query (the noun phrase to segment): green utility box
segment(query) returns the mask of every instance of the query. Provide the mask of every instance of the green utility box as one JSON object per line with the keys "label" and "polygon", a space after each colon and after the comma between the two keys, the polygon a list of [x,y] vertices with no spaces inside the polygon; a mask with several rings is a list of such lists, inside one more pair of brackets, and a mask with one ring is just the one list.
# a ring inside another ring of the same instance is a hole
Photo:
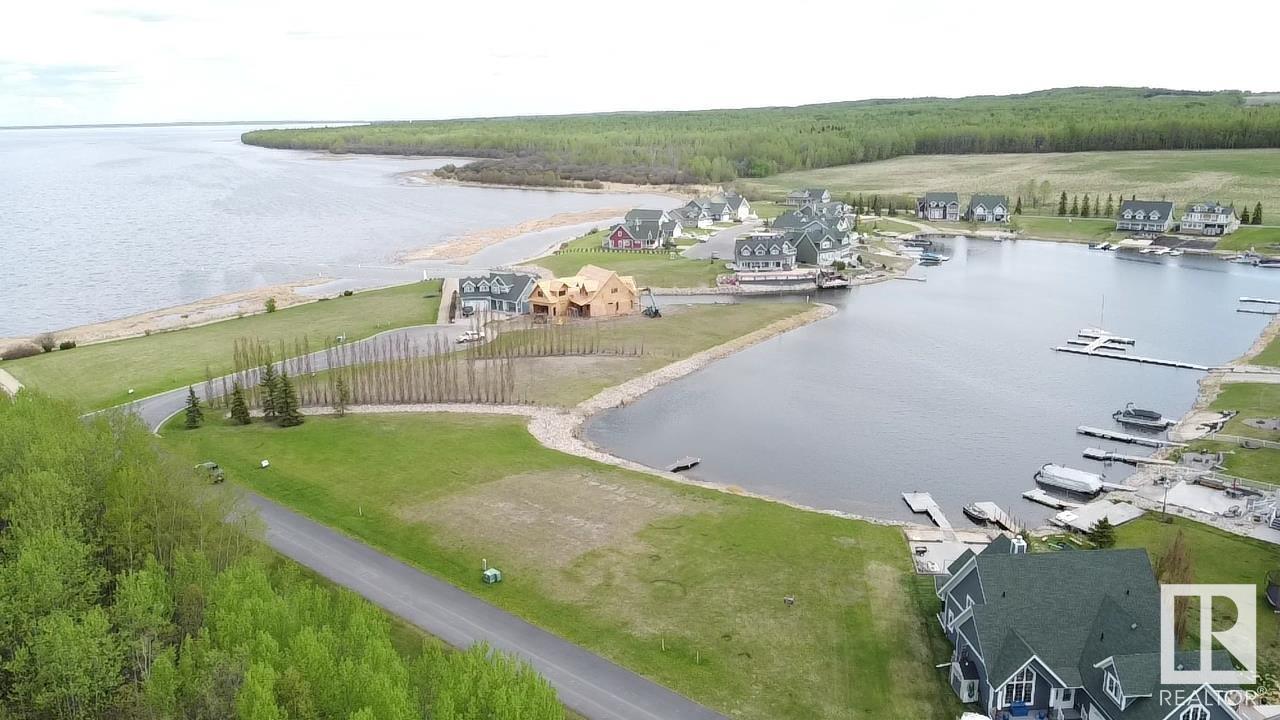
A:
{"label": "green utility box", "polygon": [[500,570],[496,568],[488,568],[482,572],[482,579],[485,584],[495,584],[501,582],[502,578],[502,574]]}

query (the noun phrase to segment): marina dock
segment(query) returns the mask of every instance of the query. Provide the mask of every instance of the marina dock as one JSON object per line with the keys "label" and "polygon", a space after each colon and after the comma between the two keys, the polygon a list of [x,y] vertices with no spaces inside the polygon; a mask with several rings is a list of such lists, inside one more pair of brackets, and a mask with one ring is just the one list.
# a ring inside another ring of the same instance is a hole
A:
{"label": "marina dock", "polygon": [[1272,299],[1249,297],[1240,297],[1238,302],[1247,303],[1267,304],[1274,305],[1280,305],[1280,299]]}
{"label": "marina dock", "polygon": [[1003,529],[1016,533],[1021,531],[1021,525],[994,502],[984,501],[974,502],[973,505],[986,513],[991,519],[991,521]]}
{"label": "marina dock", "polygon": [[1267,315],[1276,315],[1280,314],[1280,310],[1269,310],[1245,308],[1236,308],[1236,311],[1240,313]]}
{"label": "marina dock", "polygon": [[1062,510],[1072,509],[1080,507],[1083,503],[1078,503],[1058,498],[1039,488],[1036,488],[1022,493],[1023,498],[1055,509]]}
{"label": "marina dock", "polygon": [[1129,455],[1103,449],[1089,447],[1082,452],[1084,458],[1106,462],[1120,462],[1133,465],[1153,465],[1172,466],[1177,464],[1173,461],[1143,456]]}
{"label": "marina dock", "polygon": [[1127,347],[1137,344],[1135,339],[1116,336],[1094,328],[1086,328],[1079,331],[1076,339],[1068,340],[1064,345],[1053,347],[1055,351],[1095,357],[1101,357],[1176,368],[1209,371],[1209,366],[1179,361],[1127,354]]}
{"label": "marina dock", "polygon": [[1077,428],[1078,434],[1125,443],[1134,444],[1157,448],[1168,447],[1186,447],[1186,443],[1179,443],[1152,437],[1135,435],[1082,425]]}
{"label": "marina dock", "polygon": [[930,493],[924,492],[906,492],[902,493],[904,500],[913,512],[927,514],[933,523],[945,530],[952,530],[952,526]]}

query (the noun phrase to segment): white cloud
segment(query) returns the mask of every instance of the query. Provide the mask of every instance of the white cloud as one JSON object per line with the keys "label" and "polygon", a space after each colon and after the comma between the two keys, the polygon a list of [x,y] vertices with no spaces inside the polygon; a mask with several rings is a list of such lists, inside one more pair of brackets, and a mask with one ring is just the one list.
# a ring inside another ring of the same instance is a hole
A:
{"label": "white cloud", "polygon": [[836,2],[650,2],[625,5],[605,2],[324,2],[61,0],[56,3],[14,3],[0,28],[0,125],[57,123],[251,119],[422,118],[632,109],[680,109],[805,103],[877,97],[1006,93],[1069,85],[1145,85],[1193,89],[1279,90],[1268,45],[1232,35],[1245,27],[1269,28],[1280,21],[1280,3],[1225,0],[1212,8],[1231,28],[1230,34],[1202,36],[1195,18],[1204,4],[1145,0],[1122,3],[1087,1],[1051,6],[1001,0],[972,3],[920,0],[907,6]]}

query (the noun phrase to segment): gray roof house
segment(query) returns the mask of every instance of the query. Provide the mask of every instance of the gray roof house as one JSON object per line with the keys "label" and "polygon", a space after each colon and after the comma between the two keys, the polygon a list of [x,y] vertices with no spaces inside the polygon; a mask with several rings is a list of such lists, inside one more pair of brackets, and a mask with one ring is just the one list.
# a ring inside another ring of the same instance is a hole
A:
{"label": "gray roof house", "polygon": [[602,247],[618,250],[646,250],[660,249],[672,239],[680,237],[683,232],[683,226],[680,220],[667,211],[648,209],[633,209],[626,214],[624,222],[613,226],[602,241]]}
{"label": "gray roof house", "polygon": [[1174,207],[1172,202],[1166,201],[1124,200],[1121,205],[1116,220],[1116,231],[1153,232],[1168,232],[1173,222]]}
{"label": "gray roof house", "polygon": [[737,270],[750,272],[767,271],[784,271],[794,269],[796,264],[796,248],[792,242],[784,233],[774,232],[757,232],[745,235],[735,240],[734,263]]}
{"label": "gray roof house", "polygon": [[974,222],[999,223],[1008,222],[1012,209],[1009,204],[1007,196],[990,194],[976,194],[971,197],[963,219]]}
{"label": "gray roof house", "polygon": [[917,200],[917,218],[942,221],[959,221],[961,216],[961,210],[957,192],[929,192]]}
{"label": "gray roof house", "polygon": [[[980,553],[965,551],[936,582],[936,594],[944,603],[938,619],[954,647],[948,672],[950,684],[963,702],[976,704],[987,717],[1107,720],[1238,720],[1240,716],[1213,686],[1170,686],[1160,682],[1160,592],[1144,549],[1086,550],[1028,553],[1025,541],[1000,536]],[[1231,657],[1218,652],[1213,659],[1214,669],[1228,669]],[[1185,665],[1197,654],[1179,653],[1176,660]]]}
{"label": "gray roof house", "polygon": [[752,216],[752,211],[749,201],[739,193],[735,192],[729,192],[725,194],[724,199],[730,210],[731,215],[738,220],[745,220]]}
{"label": "gray roof house", "polygon": [[783,204],[794,206],[801,206],[812,203],[821,203],[830,202],[831,198],[829,191],[821,188],[812,188],[810,189],[798,190],[788,193]]}
{"label": "gray roof house", "polygon": [[1181,219],[1178,232],[1211,236],[1219,236],[1228,234],[1238,229],[1240,225],[1240,220],[1233,207],[1223,205],[1215,201],[1203,201],[1192,203],[1188,205]]}
{"label": "gray roof house", "polygon": [[829,266],[839,260],[845,260],[849,258],[852,245],[850,234],[833,228],[822,221],[813,221],[804,227],[786,230],[782,235],[795,247],[797,263],[819,266]]}
{"label": "gray roof house", "polygon": [[669,211],[670,216],[686,228],[703,228],[710,227],[713,221],[706,208],[694,202],[691,202],[682,207]]}
{"label": "gray roof house", "polygon": [[472,308],[477,311],[486,310],[524,314],[530,311],[528,300],[536,282],[536,277],[530,274],[507,272],[494,272],[484,275],[460,278],[458,286],[460,306]]}

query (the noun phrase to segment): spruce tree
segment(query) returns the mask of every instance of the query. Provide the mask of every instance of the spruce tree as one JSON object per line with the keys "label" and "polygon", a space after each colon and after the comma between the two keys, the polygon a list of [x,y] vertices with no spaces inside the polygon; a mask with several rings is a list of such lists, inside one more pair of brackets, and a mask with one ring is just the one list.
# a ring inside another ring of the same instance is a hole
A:
{"label": "spruce tree", "polygon": [[299,403],[297,394],[286,372],[282,369],[276,380],[277,394],[276,401],[277,423],[280,427],[292,427],[302,424],[304,420],[299,410]]}
{"label": "spruce tree", "polygon": [[1075,195],[1073,198],[1072,203],[1069,214],[1073,216],[1078,216],[1080,211],[1079,196]]}
{"label": "spruce tree", "polygon": [[278,396],[277,385],[277,376],[273,365],[269,361],[263,368],[260,378],[260,399],[264,420],[269,422],[275,419],[278,411],[276,401]]}
{"label": "spruce tree", "polygon": [[1106,204],[1105,209],[1105,217],[1113,217],[1115,212],[1113,196],[1109,193]]}
{"label": "spruce tree", "polygon": [[1114,546],[1116,541],[1114,528],[1109,519],[1104,516],[1094,523],[1087,534],[1088,539],[1098,548],[1110,548]]}
{"label": "spruce tree", "polygon": [[336,416],[340,417],[345,416],[350,400],[350,392],[344,378],[340,377],[336,381],[333,407]]}
{"label": "spruce tree", "polygon": [[1091,216],[1090,205],[1090,198],[1088,194],[1085,194],[1083,202],[1081,208],[1081,217],[1087,218]]}
{"label": "spruce tree", "polygon": [[185,427],[188,429],[195,429],[200,427],[203,422],[203,412],[200,405],[200,401],[194,392],[193,386],[189,386],[189,390],[186,405]]}
{"label": "spruce tree", "polygon": [[1261,202],[1260,201],[1255,204],[1255,206],[1251,221],[1251,224],[1256,225],[1261,225],[1263,215]]}
{"label": "spruce tree", "polygon": [[230,411],[230,417],[233,423],[240,425],[246,425],[251,423],[251,417],[243,390],[240,386],[238,382],[234,382],[231,396]]}
{"label": "spruce tree", "polygon": [[1067,213],[1067,194],[1063,191],[1060,198],[1057,211],[1057,215],[1061,216],[1065,216]]}
{"label": "spruce tree", "polygon": [[1023,210],[1022,209],[1022,197],[1018,195],[1013,213],[1017,215],[1021,215]]}
{"label": "spruce tree", "polygon": [[1249,211],[1246,206],[1240,213],[1240,220],[1242,225],[1246,225],[1251,224],[1251,221]]}

